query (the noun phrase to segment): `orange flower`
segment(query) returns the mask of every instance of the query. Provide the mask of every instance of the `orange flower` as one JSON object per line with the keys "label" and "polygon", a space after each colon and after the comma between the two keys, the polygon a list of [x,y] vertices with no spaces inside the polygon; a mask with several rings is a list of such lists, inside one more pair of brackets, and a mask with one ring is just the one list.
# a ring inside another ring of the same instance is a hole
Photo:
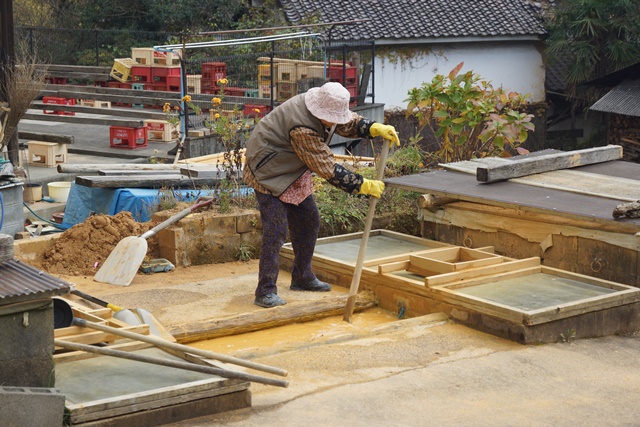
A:
{"label": "orange flower", "polygon": [[180,100],[183,102],[191,102],[192,100],[191,96],[190,95],[186,95]]}
{"label": "orange flower", "polygon": [[222,101],[220,98],[217,97],[213,97],[211,101],[213,105],[220,105]]}

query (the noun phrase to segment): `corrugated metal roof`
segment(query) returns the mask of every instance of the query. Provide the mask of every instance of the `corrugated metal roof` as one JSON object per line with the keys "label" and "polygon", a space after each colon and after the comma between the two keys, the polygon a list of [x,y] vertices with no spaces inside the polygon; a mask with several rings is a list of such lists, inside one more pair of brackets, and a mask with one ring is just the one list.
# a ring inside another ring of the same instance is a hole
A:
{"label": "corrugated metal roof", "polygon": [[624,81],[609,92],[590,107],[591,110],[630,116],[640,117],[640,79]]}
{"label": "corrugated metal roof", "polygon": [[10,260],[0,264],[0,305],[33,299],[65,294],[69,292],[73,285],[59,278],[50,275],[36,268],[17,260]]}

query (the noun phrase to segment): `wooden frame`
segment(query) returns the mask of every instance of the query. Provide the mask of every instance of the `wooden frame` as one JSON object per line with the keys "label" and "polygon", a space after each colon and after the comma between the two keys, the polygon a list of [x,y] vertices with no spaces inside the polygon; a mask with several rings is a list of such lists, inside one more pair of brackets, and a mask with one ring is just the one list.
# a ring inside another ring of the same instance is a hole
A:
{"label": "wooden frame", "polygon": [[[535,267],[525,268],[461,282],[440,285],[431,288],[438,298],[446,302],[521,324],[531,326],[605,309],[640,302],[640,289],[617,283],[540,265]],[[476,286],[491,284],[501,284],[507,286],[518,286],[514,279],[541,274],[541,281],[544,275],[552,276],[606,289],[611,291],[600,295],[581,298],[556,304],[551,304],[542,308],[528,310],[519,308],[480,297],[464,293],[464,289],[470,289]]]}

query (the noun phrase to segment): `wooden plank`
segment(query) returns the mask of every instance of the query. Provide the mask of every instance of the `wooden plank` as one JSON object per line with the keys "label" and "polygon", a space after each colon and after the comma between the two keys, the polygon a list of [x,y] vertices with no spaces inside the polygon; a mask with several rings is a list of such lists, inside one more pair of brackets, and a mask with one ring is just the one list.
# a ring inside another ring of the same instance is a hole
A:
{"label": "wooden plank", "polygon": [[46,76],[49,77],[63,78],[67,78],[67,80],[80,80],[103,81],[107,81],[111,80],[109,72],[105,73],[100,72],[98,73],[87,71],[75,70],[77,71],[58,71],[50,69],[46,71]]}
{"label": "wooden plank", "polygon": [[117,126],[138,128],[144,126],[144,122],[141,120],[138,121],[108,118],[88,117],[79,117],[66,115],[31,113],[28,112],[24,114],[23,119],[26,119],[39,121],[56,122],[71,123],[108,126]]}
{"label": "wooden plank", "polygon": [[57,168],[59,173],[81,174],[86,173],[97,173],[102,170],[126,170],[149,171],[155,171],[158,173],[164,173],[168,171],[179,171],[182,166],[183,165],[155,163],[157,164],[145,163],[131,163],[97,164],[59,164]]}
{"label": "wooden plank", "polygon": [[399,262],[394,262],[378,265],[378,273],[381,274],[390,273],[396,271],[404,271],[408,269],[410,265],[410,261],[397,261]]}
{"label": "wooden plank", "polygon": [[[340,295],[335,297],[318,300],[314,305],[290,303],[286,311],[276,310],[269,310],[250,312],[222,319],[217,319],[191,323],[170,329],[169,332],[181,343],[190,342],[270,328],[296,322],[300,323],[336,315],[342,313],[348,295]],[[356,310],[359,311],[376,306],[375,296],[368,292],[361,292],[356,295]]]}
{"label": "wooden plank", "polygon": [[225,171],[218,167],[218,165],[212,164],[205,167],[200,166],[196,168],[192,167],[180,169],[181,174],[185,176],[199,178],[214,178],[219,179],[225,177]]}
{"label": "wooden plank", "polygon": [[111,67],[105,66],[93,66],[77,65],[55,64],[36,64],[35,67],[37,69],[44,72],[53,71],[66,71],[72,73],[79,72],[100,73],[104,73],[109,74],[111,70]]}
{"label": "wooden plank", "polygon": [[31,109],[46,110],[51,110],[67,112],[72,112],[88,114],[95,114],[113,116],[134,118],[143,119],[147,119],[166,120],[167,116],[159,110],[152,111],[143,109],[125,108],[110,108],[96,107],[77,105],[66,105],[46,104],[42,102],[34,101],[31,105]]}
{"label": "wooden plank", "polygon": [[503,272],[522,268],[533,267],[540,264],[540,257],[532,257],[520,260],[508,261],[495,265],[469,269],[425,278],[425,285],[430,287],[463,280],[467,280],[475,277],[493,275]]}
{"label": "wooden plank", "polygon": [[[620,222],[613,221],[612,216],[613,209],[621,203],[615,200],[551,189],[547,189],[506,181],[497,182],[490,185],[479,183],[467,174],[443,170],[431,172],[384,179],[385,183],[390,187],[422,193],[431,193],[440,196],[449,197],[453,195],[460,200],[506,208],[516,208],[526,213],[547,214],[551,213],[559,217],[591,222],[600,225],[611,225],[615,223],[620,228],[638,228],[640,224],[640,219],[631,219]],[[640,172],[640,165],[634,164],[635,169]]]}
{"label": "wooden plank", "polygon": [[483,182],[490,183],[534,174],[598,163],[621,159],[623,154],[623,148],[618,145],[611,145],[604,147],[599,147],[562,153],[533,157],[519,160],[515,160],[511,163],[498,166],[488,167],[478,167],[477,172],[477,180]]}
{"label": "wooden plank", "polygon": [[213,187],[219,185],[219,179],[203,178],[187,178],[180,175],[178,176],[163,174],[161,175],[137,176],[78,176],[75,180],[75,184],[93,188],[156,188],[167,187],[194,188],[198,186],[208,186]]}
{"label": "wooden plank", "polygon": [[[99,170],[97,175],[104,176],[136,176],[157,175],[159,171],[155,170],[146,171],[148,170]],[[182,174],[180,170],[168,170],[161,172],[165,175],[174,175],[178,176]]]}
{"label": "wooden plank", "polygon": [[56,94],[64,92],[80,95],[69,97],[75,99],[101,99],[95,94],[130,96],[140,95],[142,93],[149,97],[156,98],[162,98],[176,102],[180,99],[180,94],[177,92],[157,91],[133,89],[103,87],[97,86],[75,85],[69,85],[43,84],[42,94],[57,96]]}
{"label": "wooden plank", "polygon": [[[54,354],[53,359],[56,364],[66,363],[98,357],[105,357],[98,354],[81,351],[71,351],[69,352]],[[113,349],[127,351],[134,351],[152,347],[153,345],[148,343],[133,341],[115,344],[111,344],[108,348]]]}
{"label": "wooden plank", "polygon": [[48,142],[67,144],[73,144],[76,138],[72,135],[62,135],[48,134],[37,132],[30,132],[18,130],[18,138],[25,140],[34,140]]}
{"label": "wooden plank", "polygon": [[429,275],[430,276],[449,273],[456,271],[455,265],[451,264],[453,263],[444,262],[438,259],[424,257],[420,257],[412,255],[410,258],[410,266],[418,268],[424,270],[432,272],[434,273]]}
{"label": "wooden plank", "polygon": [[555,305],[551,307],[534,311],[527,312],[523,319],[524,324],[530,326],[545,323],[556,320],[572,317],[591,312],[605,310],[611,308],[634,303],[640,302],[640,290],[636,289],[629,289],[624,291],[620,291],[613,294],[602,295],[583,299],[573,302]]}
{"label": "wooden plank", "polygon": [[[99,331],[87,332],[86,328],[80,328],[80,333],[73,335],[62,334],[58,334],[59,330],[55,330],[55,338],[62,338],[67,341],[83,344],[93,344],[106,342],[110,342],[121,339],[120,336],[113,334]],[[122,328],[117,328],[119,329],[145,335],[149,335],[149,325],[145,324],[138,325]],[[60,350],[60,347],[56,347],[56,350]]]}

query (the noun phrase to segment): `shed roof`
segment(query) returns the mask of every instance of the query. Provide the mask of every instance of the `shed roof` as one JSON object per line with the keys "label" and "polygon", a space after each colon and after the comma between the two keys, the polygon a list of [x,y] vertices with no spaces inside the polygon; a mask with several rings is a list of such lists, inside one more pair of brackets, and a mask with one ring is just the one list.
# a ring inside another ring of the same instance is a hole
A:
{"label": "shed roof", "polygon": [[614,88],[590,107],[591,110],[637,117],[640,117],[640,79],[624,81]]}
{"label": "shed roof", "polygon": [[71,289],[72,285],[66,281],[50,275],[34,267],[14,259],[0,263],[0,306],[12,303],[50,297],[56,295],[60,295],[68,293]]}
{"label": "shed roof", "polygon": [[352,0],[348,2],[340,0],[280,0],[288,20],[298,25],[305,16],[319,14],[323,22],[337,22],[369,18],[370,22],[336,26],[331,35],[332,40],[356,41],[361,40],[396,40],[417,39],[468,38],[485,38],[526,36],[538,38],[546,34],[539,18],[541,10],[540,3],[527,0],[378,0]]}

